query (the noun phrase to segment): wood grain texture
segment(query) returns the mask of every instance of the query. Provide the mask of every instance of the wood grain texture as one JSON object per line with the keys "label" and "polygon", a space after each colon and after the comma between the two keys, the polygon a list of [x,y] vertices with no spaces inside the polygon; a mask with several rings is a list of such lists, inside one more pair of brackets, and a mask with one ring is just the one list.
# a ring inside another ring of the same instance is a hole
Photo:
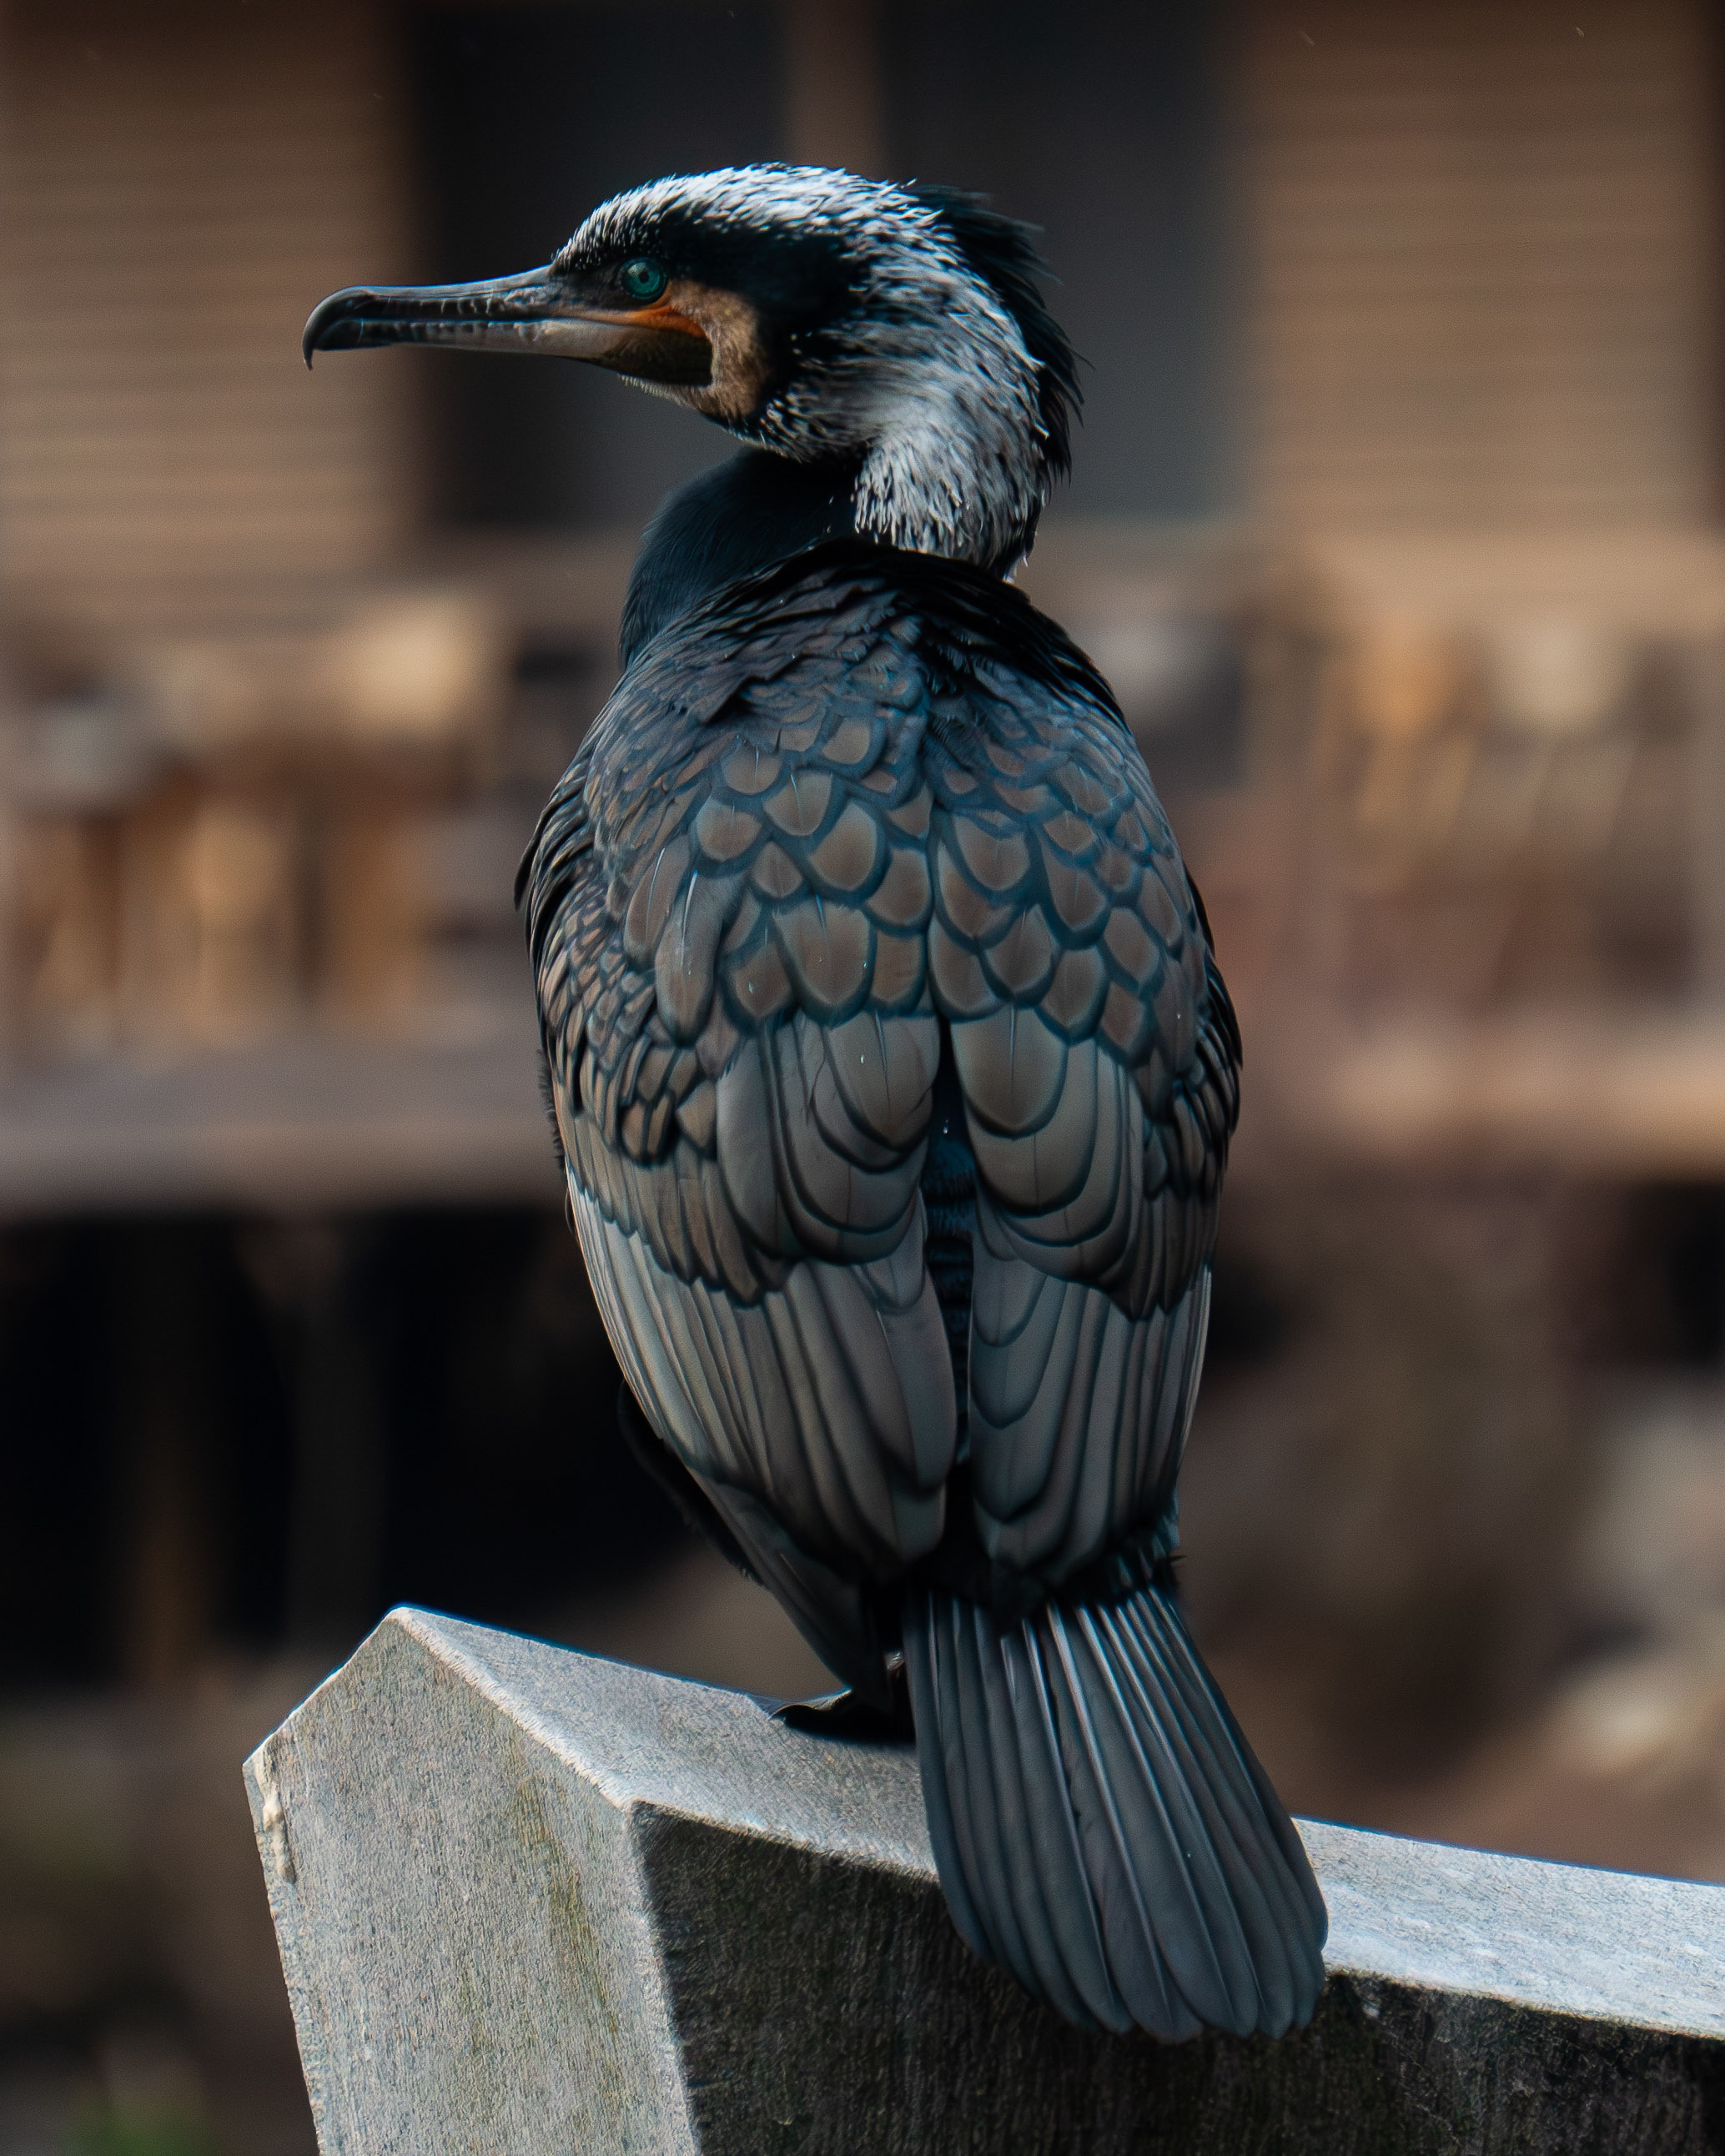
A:
{"label": "wood grain texture", "polygon": [[1240,80],[1245,187],[1255,287],[1247,385],[1254,412],[1253,491],[1276,519],[1321,526],[1693,522],[1717,508],[1717,146],[1712,22],[1697,0],[1612,0],[1571,17],[1526,0],[1496,6],[1430,0],[1384,9],[1363,0],[1261,0],[1251,11]]}
{"label": "wood grain texture", "polygon": [[322,292],[409,258],[402,88],[388,23],[372,7],[323,0],[292,10],[196,3],[144,11],[108,0],[41,0],[8,9],[0,181],[8,208],[0,279],[8,327],[0,359],[6,429],[0,447],[0,511],[8,587],[35,613],[110,631],[162,630],[199,611],[199,588],[222,589],[229,615],[290,609],[307,586],[383,566],[398,552],[415,516],[410,403],[396,363],[321,367],[315,390],[296,355],[300,322]]}
{"label": "wood grain texture", "polygon": [[1310,2029],[1278,2042],[1210,2035],[1177,2047],[1076,2031],[967,1953],[941,1907],[909,1750],[808,1738],[768,1719],[758,1702],[419,1612],[399,1611],[253,1756],[246,1777],[324,2156],[420,2156],[427,2148],[506,2148],[511,2156],[1702,2156],[1717,2146],[1725,2090],[1725,1889],[1582,1871],[1308,1824],[1302,1829],[1334,1915],[1326,1994]]}

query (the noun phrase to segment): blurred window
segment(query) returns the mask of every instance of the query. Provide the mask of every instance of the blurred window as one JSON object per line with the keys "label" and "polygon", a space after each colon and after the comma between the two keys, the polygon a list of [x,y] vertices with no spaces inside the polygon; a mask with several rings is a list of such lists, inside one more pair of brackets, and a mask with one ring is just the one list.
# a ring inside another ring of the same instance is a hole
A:
{"label": "blurred window", "polygon": [[[490,6],[425,13],[414,26],[417,111],[429,215],[425,277],[446,282],[527,269],[547,260],[590,209],[621,189],[668,174],[782,156],[782,49],[776,5],[737,0],[732,5]],[[670,414],[598,371],[575,365],[531,366],[440,358],[425,371],[444,467],[435,478],[441,515],[455,522],[588,526],[644,521],[667,489],[719,459],[726,445],[713,429]]]}
{"label": "blurred window", "polygon": [[888,141],[894,172],[991,192],[999,208],[1042,225],[1044,249],[1060,279],[1050,301],[1084,358],[1085,424],[1076,438],[1073,483],[1056,497],[1056,511],[1174,519],[1212,515],[1229,505],[1229,422],[1235,393],[1224,365],[1233,250],[1225,212],[1224,64],[1218,11],[1182,0],[1052,8],[1043,0],[881,0]]}
{"label": "blurred window", "polygon": [[[1182,517],[1214,513],[1228,499],[1225,300],[1231,258],[1224,219],[1219,64],[1210,13],[1196,7],[1095,5],[1055,11],[1021,0],[883,0],[877,16],[890,171],[991,193],[1000,209],[1040,223],[1060,283],[1054,303],[1086,358],[1086,417],[1068,506],[1082,513]],[[501,6],[427,13],[414,27],[418,114],[429,223],[424,275],[448,281],[526,268],[546,259],[588,209],[623,187],[660,176],[787,155],[785,55],[780,8],[752,0],[728,5],[674,3],[638,6]],[[594,371],[457,362],[425,369],[443,463],[436,494],[441,515],[454,522],[579,526],[641,522],[667,488],[726,453],[713,430],[671,418]]]}

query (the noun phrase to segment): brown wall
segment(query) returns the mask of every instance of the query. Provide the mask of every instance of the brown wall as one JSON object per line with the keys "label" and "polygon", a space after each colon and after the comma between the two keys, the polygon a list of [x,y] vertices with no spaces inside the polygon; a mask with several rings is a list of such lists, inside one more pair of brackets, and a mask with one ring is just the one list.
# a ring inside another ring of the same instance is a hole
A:
{"label": "brown wall", "polygon": [[1251,16],[1243,79],[1247,153],[1244,182],[1258,297],[1252,344],[1255,432],[1250,493],[1272,519],[1294,524],[1661,523],[1703,519],[1717,513],[1717,100],[1711,12],[1701,0],[1615,0],[1567,9],[1542,0],[1455,5],[1455,0],[1260,0]]}
{"label": "brown wall", "polygon": [[248,606],[287,607],[305,580],[361,572],[386,559],[413,520],[411,427],[402,424],[411,378],[392,353],[366,367],[327,367],[314,385],[298,361],[297,335],[310,305],[335,285],[412,270],[398,66],[376,13],[360,0],[214,0],[172,7],[116,0],[16,0],[5,13],[0,371],[0,535],[8,583],[31,609],[95,624],[220,613],[239,583]]}

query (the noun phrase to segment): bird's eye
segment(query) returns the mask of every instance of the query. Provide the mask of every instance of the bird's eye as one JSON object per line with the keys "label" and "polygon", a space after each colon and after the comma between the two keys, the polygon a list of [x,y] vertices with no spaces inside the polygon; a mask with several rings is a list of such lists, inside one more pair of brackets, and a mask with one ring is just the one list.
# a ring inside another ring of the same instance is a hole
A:
{"label": "bird's eye", "polygon": [[668,281],[665,272],[657,263],[648,258],[634,258],[623,264],[619,275],[624,289],[634,298],[644,301],[654,300],[664,290]]}

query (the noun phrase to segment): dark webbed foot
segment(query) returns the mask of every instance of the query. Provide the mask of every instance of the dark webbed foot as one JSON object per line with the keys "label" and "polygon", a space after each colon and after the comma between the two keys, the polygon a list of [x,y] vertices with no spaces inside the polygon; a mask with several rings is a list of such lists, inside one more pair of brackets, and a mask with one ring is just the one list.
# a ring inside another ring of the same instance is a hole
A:
{"label": "dark webbed foot", "polygon": [[784,1704],[774,1711],[773,1717],[804,1733],[849,1741],[881,1743],[908,1743],[915,1741],[908,1683],[901,1656],[894,1656],[889,1666],[891,1686],[891,1707],[886,1709],[865,1700],[852,1690]]}

